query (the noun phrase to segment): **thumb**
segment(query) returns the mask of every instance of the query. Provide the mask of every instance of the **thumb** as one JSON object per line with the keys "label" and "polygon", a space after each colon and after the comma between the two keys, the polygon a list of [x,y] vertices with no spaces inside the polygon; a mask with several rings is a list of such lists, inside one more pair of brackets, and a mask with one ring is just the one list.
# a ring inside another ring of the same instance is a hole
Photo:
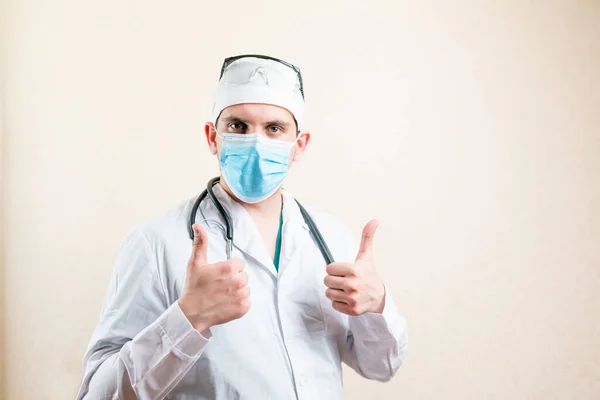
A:
{"label": "thumb", "polygon": [[373,240],[375,233],[379,226],[379,221],[375,220],[371,220],[363,229],[361,241],[359,251],[356,260],[360,260],[368,258],[372,256],[373,246]]}
{"label": "thumb", "polygon": [[194,237],[192,253],[191,260],[199,265],[203,265],[207,262],[207,258],[208,240],[207,235],[204,229],[198,224],[193,224],[192,228],[194,232]]}

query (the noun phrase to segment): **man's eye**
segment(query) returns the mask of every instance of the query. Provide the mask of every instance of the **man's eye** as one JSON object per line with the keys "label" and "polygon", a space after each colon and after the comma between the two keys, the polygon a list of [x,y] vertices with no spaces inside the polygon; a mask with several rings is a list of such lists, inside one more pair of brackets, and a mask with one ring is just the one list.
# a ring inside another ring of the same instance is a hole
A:
{"label": "man's eye", "polygon": [[245,128],[244,124],[240,123],[232,123],[228,125],[231,130],[238,131],[243,130]]}
{"label": "man's eye", "polygon": [[272,126],[268,127],[268,132],[272,134],[276,134],[281,132],[281,128],[277,126]]}

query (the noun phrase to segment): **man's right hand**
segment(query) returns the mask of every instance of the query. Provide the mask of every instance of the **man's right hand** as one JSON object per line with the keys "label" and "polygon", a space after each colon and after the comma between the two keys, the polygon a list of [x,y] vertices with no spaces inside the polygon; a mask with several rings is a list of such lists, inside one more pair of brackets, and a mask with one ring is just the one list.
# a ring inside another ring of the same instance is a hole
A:
{"label": "man's right hand", "polygon": [[208,239],[205,230],[198,224],[193,224],[194,237],[193,250],[188,264],[185,284],[182,296],[178,300],[180,308],[197,331],[201,332],[213,326],[221,324],[240,318],[248,312],[250,307],[248,276],[244,271],[245,265],[242,260],[235,258],[213,264],[207,262]]}

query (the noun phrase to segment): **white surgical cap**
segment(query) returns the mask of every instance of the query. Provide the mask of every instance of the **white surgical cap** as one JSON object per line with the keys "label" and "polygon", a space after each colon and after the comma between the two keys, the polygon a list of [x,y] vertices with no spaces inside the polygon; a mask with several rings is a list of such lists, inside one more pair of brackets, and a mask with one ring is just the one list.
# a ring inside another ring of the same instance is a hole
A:
{"label": "white surgical cap", "polygon": [[233,105],[248,103],[258,103],[276,105],[284,108],[291,112],[295,118],[298,126],[298,130],[302,131],[305,106],[303,96],[300,89],[299,75],[290,67],[277,61],[253,57],[244,57],[234,61],[226,67],[218,84],[213,103],[213,123],[215,123],[223,109]]}

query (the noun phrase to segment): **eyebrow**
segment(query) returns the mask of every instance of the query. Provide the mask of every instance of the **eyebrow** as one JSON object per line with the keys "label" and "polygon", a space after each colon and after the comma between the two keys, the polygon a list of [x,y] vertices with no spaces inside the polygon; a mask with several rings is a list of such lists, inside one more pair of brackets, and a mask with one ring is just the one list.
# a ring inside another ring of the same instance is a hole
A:
{"label": "eyebrow", "polygon": [[266,123],[267,126],[271,126],[274,125],[282,127],[287,129],[290,125],[288,122],[281,120],[273,120]]}
{"label": "eyebrow", "polygon": [[222,119],[223,122],[228,123],[236,122],[237,123],[242,123],[248,125],[249,123],[248,121],[244,120],[241,118],[234,116],[230,116]]}

